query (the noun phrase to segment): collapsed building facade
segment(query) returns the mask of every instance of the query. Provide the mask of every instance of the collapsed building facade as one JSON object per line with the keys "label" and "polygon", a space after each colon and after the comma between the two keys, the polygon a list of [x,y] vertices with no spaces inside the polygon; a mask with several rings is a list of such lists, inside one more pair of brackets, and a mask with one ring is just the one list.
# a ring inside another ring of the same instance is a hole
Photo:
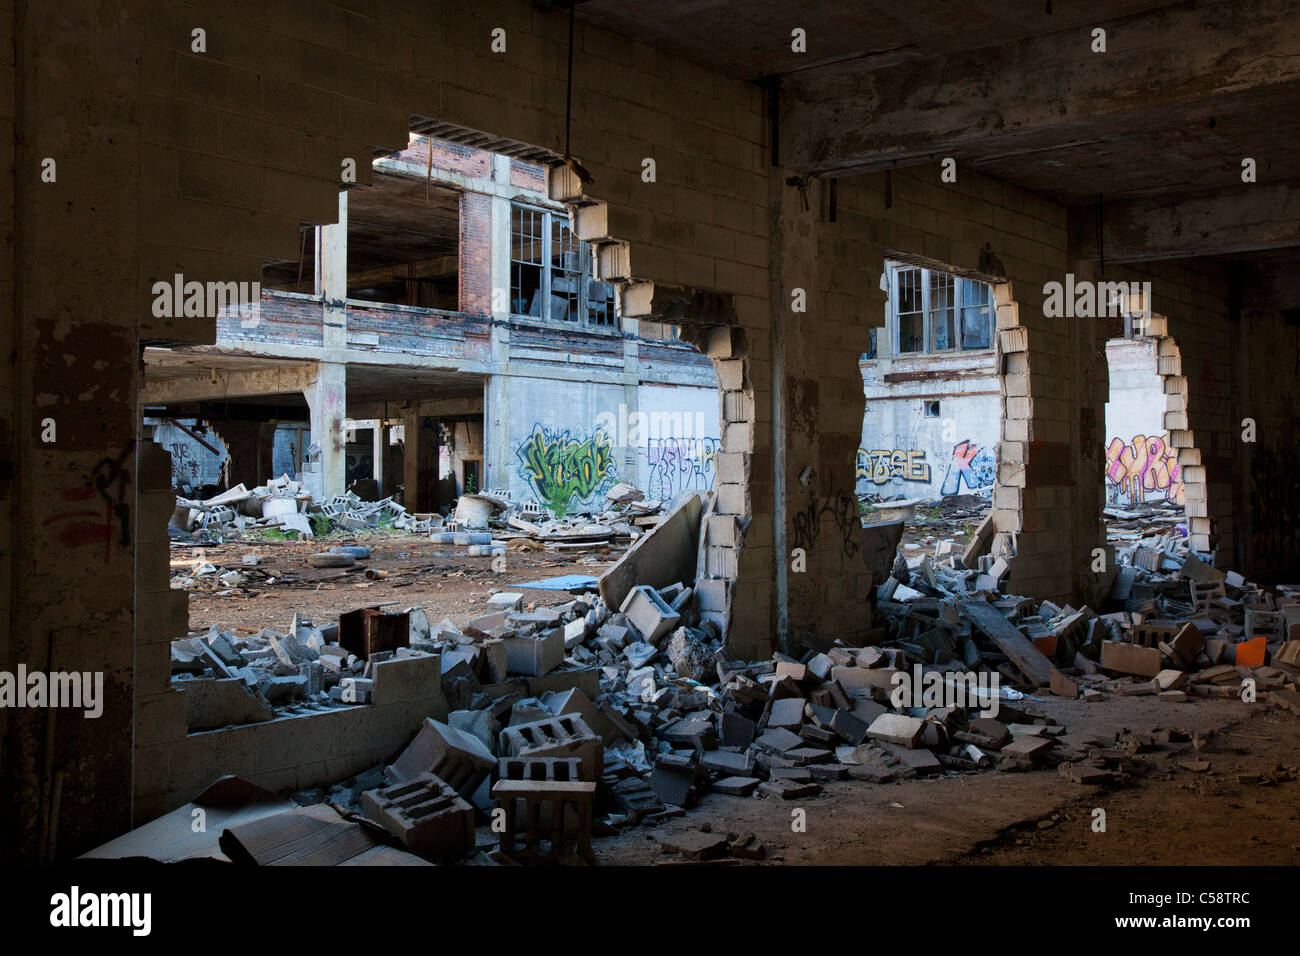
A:
{"label": "collapsed building facade", "polygon": [[[650,406],[636,363],[666,352],[697,387],[700,366],[631,326],[672,326],[713,365],[720,416],[712,486],[716,515],[738,518],[721,587],[728,657],[798,654],[812,636],[860,646],[880,627],[855,492],[864,407],[861,357],[884,316],[886,263],[903,259],[989,287],[997,402],[992,518],[1007,564],[1006,588],[1063,606],[1097,600],[1107,584],[1093,568],[1103,537],[1108,322],[1092,305],[1064,318],[1045,304],[1049,282],[1150,282],[1152,315],[1145,323],[1167,403],[1161,424],[1180,469],[1190,548],[1205,563],[1273,583],[1300,570],[1296,525],[1295,321],[1296,155],[1271,116],[1295,114],[1297,23],[1284,2],[1261,2],[1244,11],[1120,0],[1035,16],[981,10],[933,32],[877,3],[851,15],[817,4],[792,25],[778,11],[701,23],[691,4],[579,4],[572,98],[563,79],[569,19],[549,5],[503,0],[464,7],[304,3],[295,12],[152,2],[146,17],[104,22],[75,3],[21,11],[4,120],[17,150],[4,204],[6,332],[13,345],[3,407],[0,543],[6,662],[105,674],[103,717],[61,719],[55,735],[42,712],[5,709],[5,854],[36,856],[58,773],[60,852],[77,853],[158,813],[186,786],[184,698],[168,685],[167,647],[187,630],[185,594],[169,588],[167,520],[175,505],[173,461],[141,432],[144,416],[214,424],[229,448],[255,448],[266,436],[237,437],[229,422],[307,421],[325,494],[346,483],[346,422],[402,423],[407,501],[435,504],[440,422],[482,418],[483,487],[519,482],[515,388],[506,356],[565,381],[562,346],[515,335],[513,303],[464,286],[467,239],[458,235],[456,314],[431,318],[451,289],[421,290],[419,269],[368,265],[364,283],[406,287],[403,303],[351,302],[351,261],[338,256],[359,190],[388,175],[369,158],[412,148],[411,134],[524,157],[545,170],[545,215],[568,214],[574,241],[591,244],[593,282],[610,284],[621,337],[585,330],[629,408]],[[156,282],[265,282],[264,264],[304,262],[304,243],[317,250],[312,292],[266,291],[261,342],[232,315],[153,309]],[[478,238],[497,278],[508,274],[506,226],[517,163],[493,158],[491,239]],[[446,348],[478,348],[468,363],[395,360],[398,342],[425,322]],[[35,68],[70,30],[82,55],[63,72]],[[538,398],[522,397],[543,435],[590,418],[577,412],[544,420]],[[1089,31],[1100,26],[1141,41],[1098,53]],[[227,399],[293,396],[242,418]],[[316,337],[291,357],[274,348],[276,334]],[[94,244],[67,245],[72,216],[90,224]],[[414,728],[430,705],[415,696],[397,718]],[[94,176],[75,173],[87,137],[94,143]],[[266,761],[295,751],[291,721]],[[266,477],[265,458],[236,450],[231,456]],[[47,158],[58,162],[58,178],[30,186]],[[1226,53],[1212,39],[1220,30],[1245,39]],[[377,454],[371,478],[394,474]],[[95,123],[48,124],[77,114]]]}

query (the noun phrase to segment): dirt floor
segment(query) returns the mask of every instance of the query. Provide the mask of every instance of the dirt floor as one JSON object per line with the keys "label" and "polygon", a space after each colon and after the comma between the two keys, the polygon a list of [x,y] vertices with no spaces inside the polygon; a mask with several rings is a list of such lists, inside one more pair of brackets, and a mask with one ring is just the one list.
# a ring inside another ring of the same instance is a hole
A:
{"label": "dirt floor", "polygon": [[[683,817],[595,842],[598,860],[604,864],[647,865],[680,862],[680,857],[662,851],[657,836],[707,827],[718,833],[754,833],[768,850],[763,864],[735,861],[733,865],[944,865],[1294,865],[1300,862],[1300,783],[1295,780],[1300,760],[1300,721],[1261,705],[1229,700],[1199,700],[1181,704],[1158,703],[1148,698],[1114,696],[1094,704],[1046,698],[1034,708],[1066,725],[1072,735],[1090,735],[1107,741],[1122,728],[1140,732],[1173,727],[1195,735],[1194,742],[1162,746],[1135,759],[1150,769],[1133,786],[1117,789],[1072,784],[1056,771],[1005,773],[994,770],[878,785],[854,781],[829,783],[818,797],[794,801],[708,794]],[[1198,756],[1211,765],[1207,772],[1185,770],[1178,764]],[[1094,809],[1105,810],[1105,832],[1093,832]],[[794,833],[797,810],[805,811],[806,830]],[[1279,765],[1292,770],[1270,783]]]}
{"label": "dirt floor", "polygon": [[[248,580],[239,588],[205,587],[189,590],[189,625],[192,632],[204,632],[211,626],[247,634],[268,627],[286,631],[296,610],[309,619],[329,620],[358,607],[390,604],[402,607],[423,606],[434,623],[446,616],[459,625],[487,611],[485,601],[497,590],[518,588],[519,583],[568,574],[600,575],[621,552],[592,551],[569,554],[545,552],[508,552],[496,572],[489,557],[466,557],[464,548],[431,544],[426,536],[378,534],[303,543],[279,541],[240,542],[208,547],[172,547],[173,574],[199,561],[211,562],[221,570],[237,570]],[[333,544],[358,544],[372,548],[372,556],[345,570],[312,568],[305,562],[308,554],[327,550]],[[527,600],[554,604],[565,599],[564,592],[525,590]],[[262,555],[263,563],[255,569],[241,564],[244,554]],[[366,568],[389,572],[383,580],[365,580]]]}

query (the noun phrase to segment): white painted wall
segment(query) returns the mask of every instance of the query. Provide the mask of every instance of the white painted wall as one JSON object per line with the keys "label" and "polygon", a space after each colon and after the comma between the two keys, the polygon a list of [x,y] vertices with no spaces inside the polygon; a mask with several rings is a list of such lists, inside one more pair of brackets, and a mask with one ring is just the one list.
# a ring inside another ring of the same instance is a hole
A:
{"label": "white painted wall", "polygon": [[719,394],[717,388],[698,388],[641,383],[637,392],[638,409],[644,416],[646,434],[631,443],[636,459],[636,474],[634,482],[649,498],[667,500],[686,490],[709,490],[713,489],[715,470],[714,458],[720,449]]}
{"label": "white painted wall", "polygon": [[605,491],[620,481],[629,481],[652,498],[665,498],[687,488],[712,488],[713,459],[719,445],[718,396],[717,389],[643,384],[631,389],[622,385],[510,376],[505,382],[509,412],[506,420],[510,490],[515,500],[536,500],[551,509],[571,513],[601,509]]}
{"label": "white painted wall", "polygon": [[[993,352],[983,350],[952,355],[933,355],[865,361],[861,363],[866,404],[857,463],[856,493],[908,498],[934,498],[957,494],[969,494],[992,484],[996,473],[996,446],[1000,433],[1000,396]],[[938,401],[938,416],[926,417],[926,404]]]}
{"label": "white painted wall", "polygon": [[1107,357],[1110,381],[1109,400],[1105,408],[1106,484],[1108,502],[1119,505],[1162,500],[1182,501],[1181,470],[1162,422],[1167,403],[1157,366],[1155,341],[1147,339],[1129,340],[1117,339],[1107,343]]}

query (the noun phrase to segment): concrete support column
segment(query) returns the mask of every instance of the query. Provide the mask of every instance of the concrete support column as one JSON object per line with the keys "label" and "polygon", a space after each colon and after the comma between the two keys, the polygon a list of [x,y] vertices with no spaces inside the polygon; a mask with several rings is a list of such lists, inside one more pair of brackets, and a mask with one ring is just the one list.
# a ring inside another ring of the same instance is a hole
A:
{"label": "concrete support column", "polygon": [[320,494],[326,498],[343,493],[346,485],[345,463],[346,463],[343,423],[346,416],[346,366],[336,363],[320,363],[314,383],[304,392],[310,411],[311,443],[320,447],[319,468]]}
{"label": "concrete support column", "polygon": [[439,440],[437,426],[431,422],[426,426],[426,416],[420,415],[418,408],[405,413],[403,417],[404,437],[403,462],[405,497],[404,505],[410,512],[430,512],[438,510],[440,506],[438,486]]}
{"label": "concrete support column", "polygon": [[384,440],[384,428],[382,419],[377,419],[373,421],[372,436],[372,476],[376,482],[378,494],[381,498],[385,496],[383,472],[383,458],[385,445]]}
{"label": "concrete support column", "polygon": [[[484,382],[484,474],[481,480],[484,489],[511,488],[513,470],[509,442],[509,397],[508,380],[510,360],[509,310],[511,218],[510,200],[498,194],[491,201],[490,264],[491,312],[493,324],[491,335],[491,364],[493,371]],[[493,161],[493,177],[496,182],[509,184],[510,157],[496,156]]]}

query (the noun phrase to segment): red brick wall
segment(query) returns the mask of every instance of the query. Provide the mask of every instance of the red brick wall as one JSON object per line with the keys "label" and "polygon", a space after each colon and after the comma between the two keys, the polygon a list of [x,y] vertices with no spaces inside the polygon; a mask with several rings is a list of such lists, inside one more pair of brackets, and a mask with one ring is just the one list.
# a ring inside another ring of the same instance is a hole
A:
{"label": "red brick wall", "polygon": [[466,192],[461,198],[459,254],[459,311],[479,315],[489,315],[491,311],[491,196]]}

